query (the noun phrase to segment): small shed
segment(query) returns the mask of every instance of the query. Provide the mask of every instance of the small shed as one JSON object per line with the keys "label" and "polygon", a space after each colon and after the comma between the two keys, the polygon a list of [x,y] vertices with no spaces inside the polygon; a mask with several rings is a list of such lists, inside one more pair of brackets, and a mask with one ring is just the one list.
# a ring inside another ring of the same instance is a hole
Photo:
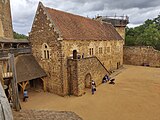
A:
{"label": "small shed", "polygon": [[20,55],[15,58],[15,66],[16,70],[17,82],[22,88],[24,90],[30,79],[31,80],[39,78],[45,77],[46,75],[45,71],[43,70],[36,60],[33,55],[29,54],[22,54],[24,55]]}

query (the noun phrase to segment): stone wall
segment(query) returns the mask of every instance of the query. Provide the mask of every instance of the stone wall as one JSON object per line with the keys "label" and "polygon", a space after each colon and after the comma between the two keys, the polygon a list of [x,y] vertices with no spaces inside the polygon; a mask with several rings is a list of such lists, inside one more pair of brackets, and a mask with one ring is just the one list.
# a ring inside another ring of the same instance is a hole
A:
{"label": "stone wall", "polygon": [[122,27],[115,27],[115,28],[117,31],[125,41],[125,27],[121,26]]}
{"label": "stone wall", "polygon": [[[32,26],[32,29],[29,35],[29,39],[31,43],[32,47],[32,50],[33,54],[38,62],[45,71],[47,73],[47,77],[43,79],[46,81],[46,85],[47,91],[55,93],[59,95],[64,95],[63,86],[63,81],[62,64],[61,43],[57,39],[59,35],[58,34],[55,30],[53,25],[52,25],[50,20],[47,16],[42,6],[39,6]],[[50,51],[49,52],[49,59],[44,59],[42,55],[43,55],[43,45],[44,43],[48,45]]]}
{"label": "stone wall", "polygon": [[[106,68],[110,71],[114,70],[122,66],[123,64],[123,42],[122,40],[118,41],[112,40],[114,41],[103,41],[85,40],[63,40],[62,43],[62,55],[64,59],[63,60],[63,78],[64,86],[63,86],[66,92],[65,94],[67,94],[68,91],[70,91],[70,87],[68,83],[69,81],[67,73],[67,59],[73,57],[73,50],[76,50],[78,54],[78,56],[82,58],[82,54],[84,58],[89,57],[96,56],[101,62],[105,67]],[[93,55],[90,55],[89,52],[89,48],[93,48]],[[102,53],[100,53],[99,48],[102,48]],[[110,48],[109,50],[107,49]]]}
{"label": "stone wall", "polygon": [[78,60],[70,59],[67,61],[67,72],[68,86],[68,94],[71,95],[78,95],[78,70],[77,66],[78,64]]}
{"label": "stone wall", "polygon": [[[122,40],[116,41],[117,40],[109,41],[103,41],[85,40],[63,40],[62,45],[63,53],[62,53],[65,59],[69,58],[67,57],[72,57],[73,51],[74,50],[76,50],[80,56],[84,55],[84,57],[89,57],[96,56],[108,70],[112,70],[117,69],[117,63],[120,63],[120,65],[123,65],[123,42]],[[89,49],[92,48],[93,48],[93,55],[90,55],[89,52],[90,52]],[[102,48],[102,52],[100,54],[100,48]]]}
{"label": "stone wall", "polygon": [[13,38],[13,34],[12,21],[11,17],[10,4],[10,0],[0,0],[0,37]]}
{"label": "stone wall", "polygon": [[109,74],[107,70],[99,60],[97,57],[87,57],[89,58],[75,59],[69,59],[68,62],[68,77],[69,83],[72,87],[70,89],[71,94],[78,96],[80,96],[84,94],[85,92],[85,88],[90,88],[90,84],[92,79],[96,82],[96,85],[100,85],[102,82],[103,77],[107,74]]}
{"label": "stone wall", "polygon": [[133,46],[134,47],[125,46],[124,49],[124,64],[139,65],[145,65],[155,67],[160,67],[160,51],[156,50],[152,47],[146,46],[140,47],[142,46],[137,47]]}

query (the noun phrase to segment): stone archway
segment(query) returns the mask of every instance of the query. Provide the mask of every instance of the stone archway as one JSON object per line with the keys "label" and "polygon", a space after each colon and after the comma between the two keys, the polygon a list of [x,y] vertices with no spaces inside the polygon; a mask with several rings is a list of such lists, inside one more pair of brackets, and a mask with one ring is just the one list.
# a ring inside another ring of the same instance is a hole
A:
{"label": "stone archway", "polygon": [[90,88],[91,86],[91,74],[89,72],[85,77],[85,88]]}

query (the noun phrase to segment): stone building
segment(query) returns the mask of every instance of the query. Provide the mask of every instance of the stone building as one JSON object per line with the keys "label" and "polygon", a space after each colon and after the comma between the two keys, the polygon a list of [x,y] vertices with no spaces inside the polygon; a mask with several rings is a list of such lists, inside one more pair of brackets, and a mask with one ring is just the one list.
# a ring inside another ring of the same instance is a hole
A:
{"label": "stone building", "polygon": [[13,38],[13,35],[12,22],[10,8],[10,0],[0,0],[0,37],[11,38]]}
{"label": "stone building", "polygon": [[32,47],[32,52],[36,59],[47,74],[47,77],[43,79],[45,79],[45,84],[48,92],[49,91],[63,96],[68,94],[81,95],[85,92],[85,88],[89,87],[89,83],[93,78],[97,84],[100,84],[103,77],[110,71],[119,68],[123,63],[123,46],[124,42],[123,39],[112,25],[108,23],[104,23],[87,18],[57,10],[46,7],[40,2],[38,6],[37,10],[29,37]]}

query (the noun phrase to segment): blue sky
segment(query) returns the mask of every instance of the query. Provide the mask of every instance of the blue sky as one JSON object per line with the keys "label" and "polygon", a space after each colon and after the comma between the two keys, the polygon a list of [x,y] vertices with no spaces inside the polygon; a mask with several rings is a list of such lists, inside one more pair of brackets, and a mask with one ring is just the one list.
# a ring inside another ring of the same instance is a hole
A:
{"label": "blue sky", "polygon": [[[134,27],[141,24],[147,19],[152,19],[156,17],[160,14],[160,0],[41,0],[41,1],[45,6],[64,11],[83,16],[87,16],[91,18],[95,17],[96,15],[113,16],[116,14],[117,16],[121,16],[125,15],[129,16],[130,23],[128,26],[130,27]],[[26,34],[27,35],[31,30],[32,23],[34,18],[39,1],[40,0],[9,0],[11,1],[11,5],[13,29],[17,32],[22,34]]]}

